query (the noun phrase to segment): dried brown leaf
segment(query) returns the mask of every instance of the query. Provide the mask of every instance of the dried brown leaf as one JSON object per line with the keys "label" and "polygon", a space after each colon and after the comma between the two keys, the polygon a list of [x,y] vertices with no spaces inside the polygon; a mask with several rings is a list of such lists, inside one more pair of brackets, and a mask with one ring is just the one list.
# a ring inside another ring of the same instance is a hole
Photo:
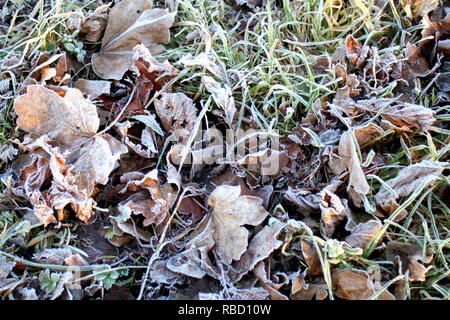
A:
{"label": "dried brown leaf", "polygon": [[[340,298],[350,300],[366,300],[379,290],[381,289],[381,287],[375,288],[381,285],[372,281],[367,272],[356,269],[338,269],[332,271],[333,293]],[[381,300],[395,300],[395,297],[385,289],[377,296]]]}
{"label": "dried brown leaf", "polygon": [[368,184],[363,171],[361,165],[356,148],[356,144],[353,137],[352,138],[353,133],[349,130],[342,135],[340,140],[339,147],[339,155],[341,159],[341,163],[345,165],[349,172],[349,180],[348,187],[353,189],[357,192],[362,194],[366,194],[370,191],[370,187]]}
{"label": "dried brown leaf", "polygon": [[425,281],[426,274],[428,270],[423,264],[429,264],[433,257],[431,250],[425,253],[423,249],[418,245],[396,241],[388,241],[386,248],[386,257],[387,259],[396,263],[400,263],[400,271],[404,273],[409,270],[409,279],[413,281]]}
{"label": "dried brown leaf", "polygon": [[163,126],[167,131],[172,132],[178,129],[184,129],[191,132],[193,129],[197,119],[197,111],[192,100],[183,93],[164,93],[161,98],[155,101],[155,109],[160,119]]}
{"label": "dried brown leaf", "polygon": [[95,99],[104,94],[105,94],[109,95],[110,93],[111,82],[110,81],[98,80],[94,80],[78,79],[74,84],[75,87],[85,94],[91,99]]}
{"label": "dried brown leaf", "polygon": [[345,241],[354,247],[358,247],[364,249],[367,245],[382,228],[382,223],[377,220],[371,220],[366,222],[358,224],[351,230],[351,234],[345,238]]}
{"label": "dried brown leaf", "polygon": [[225,119],[226,123],[230,125],[233,121],[236,110],[235,104],[231,89],[228,85],[221,86],[220,84],[211,77],[207,76],[203,76],[202,81],[206,88],[212,95],[214,100],[218,106],[222,108],[225,114]]}
{"label": "dried brown leaf", "polygon": [[169,13],[166,9],[152,8],[152,2],[148,0],[124,0],[119,3],[110,11],[109,18],[104,35],[100,52],[93,55],[92,60],[92,66],[95,73],[100,77],[104,79],[111,79],[120,80],[126,71],[131,69],[133,64],[132,57],[134,53],[133,49],[136,45],[141,44],[150,50],[153,55],[157,55],[163,52],[165,48],[159,43],[168,43],[170,39],[170,34],[169,29],[172,25],[174,21],[175,13]]}
{"label": "dried brown leaf", "polygon": [[249,232],[243,225],[250,225],[257,226],[267,217],[268,213],[262,205],[262,199],[257,197],[245,196],[241,196],[241,190],[240,186],[233,186],[223,185],[218,187],[213,191],[208,200],[208,205],[213,208],[211,215],[212,222],[211,226],[214,230],[213,236],[215,243],[215,250],[217,254],[224,262],[229,264],[234,260],[239,260],[247,248]]}
{"label": "dried brown leaf", "polygon": [[285,225],[286,224],[278,220],[276,220],[271,222],[255,235],[251,241],[246,252],[241,257],[234,267],[234,269],[238,271],[237,275],[232,277],[233,282],[241,279],[244,275],[250,271],[261,261],[265,259],[275,250],[280,247],[283,243],[282,241],[278,240],[278,235]]}
{"label": "dried brown leaf", "polygon": [[[397,194],[393,194],[390,190],[383,185],[375,196],[378,205],[388,214],[393,213],[399,206],[396,201],[399,197],[409,196],[412,193],[423,183],[427,180],[427,185],[430,185],[439,178],[447,164],[442,162],[426,160],[424,160],[419,163],[413,164],[400,170],[395,178],[391,179],[386,182],[393,190]],[[406,214],[406,210],[397,217],[397,220],[401,220]]]}

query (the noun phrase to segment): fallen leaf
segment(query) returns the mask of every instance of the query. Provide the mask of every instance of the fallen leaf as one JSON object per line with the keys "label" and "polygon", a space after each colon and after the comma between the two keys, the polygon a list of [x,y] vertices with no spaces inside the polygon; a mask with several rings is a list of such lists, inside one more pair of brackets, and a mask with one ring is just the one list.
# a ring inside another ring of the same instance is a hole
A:
{"label": "fallen leaf", "polygon": [[109,81],[97,80],[93,80],[79,79],[74,83],[74,87],[78,89],[86,95],[91,99],[95,99],[104,94],[105,94],[109,95],[110,93],[111,82]]}
{"label": "fallen leaf", "polygon": [[420,105],[400,101],[396,102],[394,99],[384,98],[379,99],[359,100],[355,105],[359,108],[372,113],[381,113],[381,116],[396,126],[403,127],[403,126],[419,128],[427,132],[436,120],[433,116],[434,114],[433,110]]}
{"label": "fallen leaf", "polygon": [[161,230],[169,215],[169,209],[167,201],[164,198],[159,186],[158,169],[154,169],[139,179],[129,181],[125,187],[118,194],[129,192],[134,193],[125,200],[126,201],[121,202],[119,206],[124,208],[121,210],[129,210],[132,214],[144,216],[143,226],[147,226],[151,224],[155,224],[157,230]]}
{"label": "fallen leaf", "polygon": [[[424,160],[418,163],[413,164],[400,170],[395,178],[390,179],[386,183],[391,187],[392,191],[386,188],[383,184],[375,196],[375,199],[378,205],[389,215],[393,213],[399,206],[396,200],[400,197],[408,196],[416,190],[421,184],[426,182],[427,187],[437,180],[442,173],[447,164],[442,162],[426,160]],[[403,210],[397,217],[396,221],[403,219],[406,215],[406,210]],[[395,194],[392,193],[393,190]]]}
{"label": "fallen leaf", "polygon": [[154,104],[157,115],[158,115],[165,130],[169,132],[180,129],[184,129],[191,132],[193,129],[197,119],[197,111],[192,100],[183,93],[164,93],[161,98],[155,101]]}
{"label": "fallen leaf", "polygon": [[348,187],[353,189],[357,192],[362,194],[366,194],[370,192],[370,187],[368,184],[363,171],[361,165],[356,148],[356,144],[353,137],[353,132],[349,130],[342,135],[340,140],[339,147],[339,156],[341,159],[341,163],[347,167],[349,174],[349,180]]}
{"label": "fallen leaf", "polygon": [[[47,201],[38,200],[39,195],[30,196],[30,200],[39,201],[34,204],[45,211],[45,217],[49,218],[49,210],[53,205],[61,214],[64,209],[63,205],[70,203],[76,210],[80,219],[86,222],[92,214],[91,206],[95,204],[90,198],[97,183],[104,184],[108,182],[109,176],[121,154],[127,152],[127,148],[113,137],[107,134],[96,134],[100,124],[95,105],[83,97],[81,92],[77,89],[62,90],[62,97],[53,91],[42,86],[28,86],[26,94],[17,97],[14,103],[14,109],[18,116],[17,122],[19,127],[38,139],[30,142],[26,146],[30,151],[41,147],[50,157],[50,166],[53,178],[53,182],[48,194]],[[50,140],[59,147],[53,147],[49,145]]]}
{"label": "fallen leaf", "polygon": [[80,24],[79,28],[82,32],[86,34],[86,40],[91,42],[95,42],[99,40],[101,34],[105,28],[108,21],[108,15],[106,11],[108,10],[111,4],[107,4],[101,6],[97,8],[91,13],[86,16]]}
{"label": "fallen leaf", "polygon": [[[374,283],[367,272],[356,269],[337,269],[332,271],[333,293],[340,298],[350,300],[366,300],[381,289],[381,283]],[[379,294],[378,299],[383,300],[395,300],[395,298],[386,288]]]}
{"label": "fallen leaf", "polygon": [[319,205],[321,212],[321,220],[323,223],[323,232],[326,237],[330,237],[332,236],[337,225],[343,220],[347,217],[344,207],[340,199],[333,191],[333,184],[323,189],[319,194],[322,200]]}
{"label": "fallen leaf", "polygon": [[87,265],[87,262],[83,259],[79,253],[75,253],[69,248],[49,248],[44,250],[33,255],[33,260],[40,263],[46,264],[63,265],[74,266],[78,266]]}
{"label": "fallen leaf", "polygon": [[248,248],[233,268],[237,271],[237,274],[231,277],[233,282],[238,281],[246,274],[250,271],[261,261],[267,258],[275,250],[280,247],[283,243],[282,241],[278,240],[278,235],[285,225],[286,224],[278,220],[270,221],[265,227],[254,236],[249,245]]}
{"label": "fallen leaf", "polygon": [[227,77],[225,64],[213,54],[203,52],[196,56],[188,55],[183,57],[179,62],[185,66],[201,66],[205,68],[210,72],[216,76],[222,81],[226,81]]}
{"label": "fallen leaf", "polygon": [[[167,60],[162,63],[158,62],[151,54],[149,50],[144,45],[140,44],[133,47],[133,55],[132,59],[133,63],[131,70],[135,71],[137,75],[134,94],[130,101],[126,107],[126,113],[124,113],[124,117],[133,114],[146,114],[144,109],[150,99],[150,94],[155,91],[159,91],[178,74],[179,71],[172,66]],[[169,86],[165,91],[172,91]]]}
{"label": "fallen leaf", "polygon": [[361,45],[358,40],[355,39],[352,35],[348,35],[346,39],[346,44],[345,46],[347,58],[349,59],[349,62],[357,67],[357,69],[361,69],[370,53],[370,50],[368,46],[361,46]]}
{"label": "fallen leaf", "polygon": [[202,76],[202,82],[205,86],[208,91],[212,94],[214,100],[218,106],[222,108],[225,114],[225,120],[227,124],[231,125],[232,121],[233,121],[236,110],[235,104],[231,89],[228,85],[221,86],[220,84],[211,77],[207,76]]}
{"label": "fallen leaf", "polygon": [[357,127],[354,130],[354,134],[357,141],[360,147],[372,141],[383,134],[384,130],[380,127],[373,123],[371,123],[366,125]]}
{"label": "fallen leaf", "polygon": [[328,295],[327,286],[323,278],[319,277],[308,283],[305,280],[305,273],[300,273],[298,272],[292,276],[291,292],[290,297],[294,300],[312,300],[313,296],[318,300],[324,300]]}
{"label": "fallen leaf", "polygon": [[429,268],[427,268],[422,264],[428,264],[432,261],[433,257],[432,251],[428,250],[424,255],[424,250],[420,246],[413,244],[409,243],[405,243],[397,241],[388,241],[386,248],[386,258],[391,261],[397,264],[399,263],[401,272],[406,273],[404,272],[409,271],[409,279],[413,281],[425,281],[426,274]]}
{"label": "fallen leaf", "polygon": [[311,241],[306,239],[302,239],[301,242],[301,247],[303,256],[305,260],[309,267],[306,271],[307,274],[317,275],[321,273],[322,269],[321,265],[320,258],[314,245]]}
{"label": "fallen leaf", "polygon": [[[270,300],[289,300],[287,297],[278,291],[281,287],[289,283],[289,279],[286,274],[282,273],[277,273],[273,276],[277,281],[273,281],[269,278],[268,273],[263,262],[259,262],[255,267],[253,271],[262,284],[263,288],[270,294]],[[279,281],[278,275],[284,280]]]}
{"label": "fallen leaf", "polygon": [[[345,238],[345,241],[354,247],[358,247],[364,249],[367,245],[382,228],[382,223],[377,220],[371,220],[366,222],[358,224],[351,230],[351,234]],[[378,240],[381,241],[381,238]]]}
{"label": "fallen leaf", "polygon": [[243,225],[258,225],[267,217],[268,213],[262,205],[262,199],[256,197],[246,196],[241,196],[241,190],[240,186],[233,186],[223,185],[218,187],[213,191],[208,200],[208,205],[213,208],[211,215],[211,226],[214,230],[213,236],[215,243],[215,250],[217,254],[224,262],[229,264],[234,260],[239,260],[247,248],[249,232]]}
{"label": "fallen leaf", "polygon": [[172,25],[175,17],[175,12],[170,14],[167,10],[158,8],[152,8],[152,2],[147,0],[123,0],[111,9],[100,51],[92,56],[92,66],[95,73],[100,77],[104,79],[110,79],[121,80],[125,72],[131,69],[133,64],[132,58],[134,53],[133,49],[136,45],[141,44],[147,48],[153,55],[157,55],[163,52],[165,48],[159,43],[168,43],[170,39],[169,29]]}

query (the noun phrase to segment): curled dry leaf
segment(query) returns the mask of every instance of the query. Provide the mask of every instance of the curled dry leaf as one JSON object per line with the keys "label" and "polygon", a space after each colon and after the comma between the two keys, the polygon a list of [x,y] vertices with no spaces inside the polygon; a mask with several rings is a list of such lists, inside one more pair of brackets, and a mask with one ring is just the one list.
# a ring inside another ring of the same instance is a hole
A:
{"label": "curled dry leaf", "polygon": [[321,265],[320,258],[314,245],[311,241],[306,239],[302,239],[301,242],[302,253],[309,267],[306,271],[307,274],[317,275],[321,273],[322,269]]}
{"label": "curled dry leaf", "polygon": [[145,219],[142,225],[147,226],[154,223],[159,231],[167,220],[169,215],[169,209],[167,201],[164,198],[159,186],[158,171],[154,169],[138,180],[130,180],[127,184],[119,193],[133,192],[134,193],[119,205],[125,208],[121,210],[129,210],[130,213],[143,215]]}
{"label": "curled dry leaf", "polygon": [[220,84],[211,77],[207,76],[203,76],[202,81],[208,91],[212,94],[213,98],[217,105],[223,109],[225,114],[225,120],[227,124],[231,125],[232,121],[233,121],[236,110],[235,104],[231,89],[228,85],[221,86]]}
{"label": "curled dry leaf", "polygon": [[[123,115],[128,116],[131,114],[144,114],[145,112],[144,108],[149,101],[151,92],[160,90],[177,75],[179,71],[172,66],[167,60],[161,63],[156,60],[145,46],[140,44],[133,47],[133,55],[132,59],[133,63],[132,68],[137,74],[134,96],[126,107],[128,112]],[[165,90],[170,91],[170,87]]]}
{"label": "curled dry leaf", "polygon": [[33,260],[40,263],[49,264],[59,265],[78,266],[86,265],[87,263],[81,256],[80,254],[72,252],[72,250],[68,248],[50,248],[42,251],[33,255]]}
{"label": "curled dry leaf", "polygon": [[331,190],[333,185],[331,185],[323,189],[319,194],[322,200],[319,205],[321,212],[321,220],[323,223],[323,232],[326,237],[330,237],[332,236],[337,225],[343,220],[347,217],[344,207],[340,199],[334,192],[330,190],[330,186],[331,186]]}
{"label": "curled dry leaf", "polygon": [[371,220],[366,222],[358,224],[351,230],[351,234],[345,238],[345,241],[354,247],[358,247],[364,249],[367,245],[381,229],[382,225],[380,221],[376,220]]}
{"label": "curled dry leaf", "polygon": [[107,4],[99,7],[92,12],[87,15],[80,24],[81,30],[84,33],[86,33],[86,40],[92,42],[98,41],[100,37],[102,32],[105,28],[108,20],[108,16],[107,11],[111,4]]}
{"label": "curled dry leaf", "polygon": [[183,93],[164,93],[161,98],[155,101],[154,103],[157,114],[161,120],[162,125],[167,131],[172,132],[178,129],[184,129],[190,132],[193,130],[197,117],[197,111],[192,100]]}
{"label": "curled dry leaf", "polygon": [[363,194],[369,193],[370,189],[361,166],[356,147],[356,144],[353,137],[353,133],[350,129],[342,135],[340,140],[338,153],[341,160],[341,164],[348,168],[349,174],[349,180],[348,187],[353,189],[357,192]]}
{"label": "curled dry leaf", "polygon": [[430,109],[420,105],[398,101],[397,102],[393,99],[385,98],[378,98],[380,99],[359,100],[355,105],[359,108],[372,113],[376,113],[381,112],[381,116],[396,126],[401,127],[405,126],[412,128],[419,128],[427,132],[436,120],[433,116],[434,112]]}
{"label": "curled dry leaf", "polygon": [[429,264],[433,258],[432,250],[430,250],[424,254],[424,250],[420,246],[413,244],[396,241],[391,241],[387,243],[386,250],[386,258],[391,261],[399,265],[400,270],[404,273],[409,270],[409,279],[413,281],[425,281],[425,277],[428,270],[423,264]]}
{"label": "curled dry leaf", "polygon": [[358,68],[356,69],[361,69],[365,63],[367,58],[370,53],[370,50],[368,46],[361,46],[361,45],[358,40],[356,40],[352,35],[348,35],[346,39],[346,43],[345,47],[346,53],[348,59],[351,64],[356,66]]}
{"label": "curled dry leaf", "polygon": [[256,264],[265,259],[275,250],[280,247],[283,243],[282,241],[278,240],[278,235],[285,225],[286,224],[278,220],[276,220],[271,222],[254,236],[249,245],[247,250],[233,268],[239,273],[232,277],[233,282],[240,280],[243,276],[254,268]]}
{"label": "curled dry leaf", "polygon": [[217,254],[224,262],[230,264],[233,260],[238,261],[247,248],[249,232],[243,225],[250,225],[257,226],[267,217],[268,213],[262,205],[262,199],[257,197],[245,196],[241,196],[241,190],[240,186],[233,186],[223,185],[218,187],[213,191],[208,200],[208,205],[213,208],[211,215],[211,226],[214,230],[213,237],[216,245],[215,249]]}
{"label": "curled dry leaf", "polygon": [[140,141],[134,142],[136,137],[134,135],[130,135],[129,132],[133,125],[131,122],[127,121],[123,123],[117,123],[116,126],[118,130],[122,136],[122,142],[135,152],[141,157],[150,158],[155,156],[158,152],[158,151],[155,145],[155,140],[153,136],[152,131],[149,127],[145,127],[140,133]]}
{"label": "curled dry leaf", "polygon": [[[426,160],[424,160],[419,163],[414,164],[400,170],[395,178],[391,179],[386,182],[396,194],[384,186],[381,187],[375,197],[378,205],[388,214],[392,214],[399,206],[396,200],[400,197],[408,196],[416,190],[422,183],[426,183],[427,187],[437,180],[442,173],[447,164],[442,162]],[[396,218],[397,221],[404,218],[406,214],[406,210],[403,210]]]}
{"label": "curled dry leaf", "polygon": [[[52,206],[59,211],[59,219],[64,217],[63,211],[65,205],[70,203],[81,220],[87,221],[93,213],[91,208],[95,203],[89,198],[92,194],[97,183],[106,184],[110,174],[121,154],[127,152],[127,148],[113,137],[106,134],[96,134],[99,127],[99,119],[95,105],[83,97],[81,92],[77,89],[69,89],[60,91],[62,97],[55,92],[44,87],[35,85],[27,87],[27,93],[18,97],[14,103],[14,109],[18,116],[17,123],[20,128],[30,133],[32,138],[39,137],[36,141],[29,143],[27,148],[32,151],[40,148],[44,150],[50,160],[50,165],[53,181],[49,191],[39,196],[39,192],[32,194],[28,193],[29,200],[35,205],[35,209],[43,213],[46,218],[44,223],[48,223]],[[50,139],[52,144],[58,145],[56,148],[49,145]]]}
{"label": "curled dry leaf", "polygon": [[[381,283],[372,280],[368,273],[364,271],[356,269],[338,269],[332,271],[333,292],[337,297],[349,300],[366,300],[379,291],[382,287]],[[395,298],[386,288],[377,296],[381,300],[395,300]]]}
{"label": "curled dry leaf", "polygon": [[259,262],[255,267],[253,271],[255,275],[260,281],[265,290],[270,294],[270,300],[288,300],[288,298],[277,290],[281,288],[281,287],[289,283],[289,279],[287,275],[283,273],[277,273],[272,277],[276,279],[274,281],[270,279],[267,271],[263,262]]}
{"label": "curled dry leaf", "polygon": [[91,99],[95,99],[104,94],[110,95],[111,81],[95,80],[78,79],[74,84],[75,87],[85,94]]}
{"label": "curled dry leaf", "polygon": [[216,76],[222,81],[226,81],[227,77],[226,68],[223,62],[219,59],[213,54],[203,52],[196,56],[188,55],[183,57],[179,62],[186,66],[201,66],[205,68],[210,72]]}
{"label": "curled dry leaf", "polygon": [[305,278],[305,273],[297,273],[292,276],[291,294],[290,295],[291,299],[296,300],[311,300],[314,296],[318,300],[324,300],[328,295],[327,286],[323,278],[320,277],[313,280],[312,282],[306,283]]}
{"label": "curled dry leaf", "polygon": [[168,43],[170,39],[170,34],[169,29],[172,25],[174,21],[175,13],[169,13],[166,9],[152,8],[152,2],[148,0],[124,0],[114,6],[110,13],[104,36],[102,41],[102,45],[99,53],[94,54],[92,58],[92,66],[95,73],[100,77],[104,79],[110,79],[121,80],[125,72],[131,69],[132,65],[133,49],[136,45],[141,44],[150,50],[153,55],[157,55],[163,52],[165,48],[159,43]]}

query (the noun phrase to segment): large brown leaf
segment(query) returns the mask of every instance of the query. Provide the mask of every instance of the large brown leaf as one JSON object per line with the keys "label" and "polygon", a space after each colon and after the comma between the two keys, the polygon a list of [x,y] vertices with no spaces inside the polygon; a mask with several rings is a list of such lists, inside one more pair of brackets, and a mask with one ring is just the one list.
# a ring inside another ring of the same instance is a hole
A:
{"label": "large brown leaf", "polygon": [[120,80],[126,71],[131,69],[133,63],[132,59],[133,53],[133,49],[136,45],[141,44],[148,48],[153,55],[157,55],[163,52],[165,48],[159,43],[168,43],[170,40],[170,34],[169,29],[172,25],[174,21],[175,13],[169,13],[166,9],[152,8],[152,2],[148,0],[124,0],[116,5],[111,11],[102,42],[102,46],[100,52],[92,56],[92,66],[95,73],[100,77],[104,79],[111,79]]}
{"label": "large brown leaf", "polygon": [[[62,97],[55,92],[42,86],[28,86],[26,94],[19,96],[14,103],[14,109],[18,116],[18,126],[31,134],[24,148],[34,153],[39,152],[45,158],[50,158],[51,186],[47,191],[41,194],[41,190],[37,187],[32,190],[28,190],[25,194],[33,205],[37,216],[45,223],[54,222],[51,214],[52,208],[58,212],[58,219],[65,218],[64,209],[69,203],[81,220],[86,221],[93,215],[92,208],[96,203],[90,198],[97,183],[104,184],[108,182],[109,176],[121,154],[127,152],[127,148],[117,140],[108,134],[98,134],[99,119],[95,105],[83,97],[81,92],[76,89],[63,89],[59,91]],[[21,184],[19,180],[17,187]]]}
{"label": "large brown leaf", "polygon": [[215,242],[217,255],[225,262],[229,264],[234,260],[239,260],[247,248],[248,242],[249,232],[243,225],[258,225],[267,217],[268,213],[262,205],[262,199],[257,197],[245,196],[241,196],[241,190],[240,186],[233,186],[223,185],[218,187],[213,191],[208,200],[208,205],[213,208],[211,215],[212,222],[211,226],[214,230],[213,237]]}

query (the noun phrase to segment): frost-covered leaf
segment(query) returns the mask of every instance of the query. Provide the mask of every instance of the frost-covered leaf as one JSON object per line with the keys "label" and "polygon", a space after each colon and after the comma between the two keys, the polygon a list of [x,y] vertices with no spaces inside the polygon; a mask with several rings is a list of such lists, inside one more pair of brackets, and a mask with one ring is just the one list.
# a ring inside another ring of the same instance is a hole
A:
{"label": "frost-covered leaf", "polygon": [[[378,205],[388,214],[393,213],[399,206],[396,200],[400,197],[408,196],[416,190],[422,183],[426,183],[426,185],[430,185],[437,180],[442,173],[447,164],[442,162],[426,160],[424,160],[418,163],[413,164],[400,170],[395,178],[390,179],[386,182],[390,189],[390,190],[383,185],[375,196]],[[405,217],[406,212],[399,214],[399,217]]]}
{"label": "frost-covered leaf", "polygon": [[[381,283],[376,283],[370,278],[368,273],[362,270],[354,269],[337,269],[332,272],[333,292],[339,298],[350,300],[366,300],[381,289]],[[395,297],[385,289],[377,296],[381,300],[395,300]]]}
{"label": "frost-covered leaf", "polygon": [[358,224],[352,230],[350,235],[345,238],[345,241],[354,247],[358,247],[364,249],[367,245],[382,228],[382,223],[377,220],[371,220],[366,222]]}
{"label": "frost-covered leaf", "polygon": [[239,260],[247,248],[249,232],[243,225],[250,225],[257,226],[267,217],[268,213],[262,205],[262,199],[257,197],[245,196],[241,196],[241,187],[237,186],[221,185],[212,192],[208,200],[208,205],[213,208],[211,215],[212,222],[211,226],[214,230],[213,237],[216,245],[215,250],[218,256],[225,262],[229,264],[234,260]]}
{"label": "frost-covered leaf", "polygon": [[349,181],[348,186],[352,188],[357,192],[362,194],[366,194],[370,191],[370,187],[368,184],[361,166],[356,147],[356,144],[352,136],[352,132],[349,130],[342,135],[340,140],[339,147],[339,156],[341,159],[341,163],[346,166],[349,172]]}
{"label": "frost-covered leaf", "polygon": [[242,256],[241,258],[234,267],[239,273],[233,278],[233,281],[238,281],[244,275],[255,267],[257,263],[265,259],[276,249],[280,247],[283,243],[282,241],[278,240],[278,235],[285,225],[282,221],[277,220],[271,222],[255,235],[251,241],[246,252]]}
{"label": "frost-covered leaf", "polygon": [[196,56],[188,55],[184,57],[178,62],[186,66],[201,66],[205,68],[210,72],[216,76],[221,80],[224,81],[227,79],[226,68],[223,62],[218,59],[214,54],[208,53],[203,52]]}
{"label": "frost-covered leaf", "polygon": [[225,120],[227,124],[231,125],[232,121],[233,121],[236,110],[235,104],[231,89],[228,85],[224,84],[224,86],[222,86],[216,81],[211,77],[207,76],[203,76],[202,81],[206,88],[212,95],[214,100],[218,106],[222,108],[225,114]]}
{"label": "frost-covered leaf", "polygon": [[[55,222],[51,217],[52,208],[58,211],[58,219],[65,218],[64,209],[68,203],[76,211],[79,219],[86,221],[93,215],[92,207],[96,204],[90,197],[97,183],[104,184],[108,182],[109,176],[121,154],[127,152],[127,148],[121,143],[110,135],[97,133],[100,123],[96,107],[93,103],[83,97],[81,92],[77,89],[63,89],[56,92],[41,86],[28,86],[26,94],[19,96],[14,103],[14,109],[18,116],[18,127],[32,134],[25,145],[26,150],[36,153],[40,152],[40,160],[36,161],[35,171],[40,165],[49,167],[51,174],[51,185],[49,191],[43,193],[36,187],[30,186],[22,196],[26,196],[34,206],[35,213],[43,223]],[[27,184],[34,183],[43,184],[42,179],[47,179],[48,175],[42,176],[35,181],[36,174],[30,171],[26,182],[19,180],[15,187],[23,187]]]}
{"label": "frost-covered leaf", "polygon": [[105,94],[109,95],[110,93],[111,82],[109,81],[100,80],[96,80],[78,79],[74,84],[75,87],[85,94],[91,99],[95,99],[100,96],[104,94]]}
{"label": "frost-covered leaf", "polygon": [[100,77],[104,79],[111,79],[120,80],[126,71],[131,69],[133,63],[132,58],[134,53],[133,48],[139,44],[143,44],[154,56],[161,53],[165,50],[161,44],[170,42],[170,34],[169,29],[172,25],[174,21],[175,13],[169,13],[166,9],[152,8],[152,1],[146,0],[123,0],[111,9],[100,52],[93,55],[92,60],[92,66],[95,73]]}
{"label": "frost-covered leaf", "polygon": [[399,268],[404,274],[407,270],[409,273],[409,279],[413,281],[425,281],[426,274],[429,269],[422,264],[429,264],[433,258],[433,255],[431,251],[423,253],[425,252],[420,246],[413,244],[409,243],[405,243],[397,241],[388,241],[386,248],[386,258],[391,261],[397,264],[396,265],[400,264]]}
{"label": "frost-covered leaf", "polygon": [[154,105],[159,118],[160,118],[164,129],[170,132],[179,129],[184,129],[191,132],[193,129],[197,119],[197,111],[192,100],[183,93],[164,93],[161,98],[155,101]]}

